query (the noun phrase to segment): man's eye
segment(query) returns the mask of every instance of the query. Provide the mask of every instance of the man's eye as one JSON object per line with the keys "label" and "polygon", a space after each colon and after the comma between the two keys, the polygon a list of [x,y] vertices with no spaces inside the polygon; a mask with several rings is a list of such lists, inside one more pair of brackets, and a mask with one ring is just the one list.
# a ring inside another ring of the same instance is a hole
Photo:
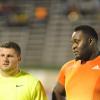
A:
{"label": "man's eye", "polygon": [[8,55],[8,57],[13,57],[13,55]]}
{"label": "man's eye", "polygon": [[80,42],[78,41],[74,42],[77,44]]}
{"label": "man's eye", "polygon": [[77,40],[75,42],[76,44],[80,44],[78,43],[81,41]]}
{"label": "man's eye", "polygon": [[1,54],[0,56],[3,57],[5,55]]}

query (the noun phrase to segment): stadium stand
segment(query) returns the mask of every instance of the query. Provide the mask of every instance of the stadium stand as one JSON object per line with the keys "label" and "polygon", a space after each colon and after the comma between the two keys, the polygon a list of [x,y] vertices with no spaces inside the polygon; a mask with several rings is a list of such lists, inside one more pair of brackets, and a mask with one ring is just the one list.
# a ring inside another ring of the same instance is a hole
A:
{"label": "stadium stand", "polygon": [[[22,66],[39,66],[48,68],[52,68],[52,66],[56,66],[54,67],[57,68],[67,60],[71,59],[73,57],[71,53],[71,46],[69,38],[71,37],[72,28],[80,24],[85,24],[92,25],[97,31],[100,37],[100,27],[99,29],[100,23],[100,0],[76,0],[78,1],[70,0],[16,0],[16,2],[12,0],[8,1],[9,0],[5,0],[0,2],[0,10],[3,14],[4,15],[0,16],[0,41],[3,41],[10,40],[18,42],[21,46],[23,51],[23,57]],[[39,22],[35,20],[35,8],[40,6],[44,7],[47,9],[48,16],[46,20],[40,23],[37,23]],[[16,20],[18,21],[17,25],[13,25],[9,26],[7,22],[8,22],[10,16],[10,20],[12,20],[12,19],[11,15],[15,14],[19,19]],[[18,16],[19,12],[13,12],[12,8],[12,6],[14,10],[14,7],[21,8],[19,9],[20,15],[22,12],[23,16],[19,17]],[[26,24],[21,26],[22,25],[18,24],[22,18],[23,19],[27,18],[28,24],[22,23],[25,21],[21,21],[21,23]],[[9,9],[10,10],[5,10],[3,6],[4,4],[8,5]],[[71,9],[74,8],[74,10]]]}

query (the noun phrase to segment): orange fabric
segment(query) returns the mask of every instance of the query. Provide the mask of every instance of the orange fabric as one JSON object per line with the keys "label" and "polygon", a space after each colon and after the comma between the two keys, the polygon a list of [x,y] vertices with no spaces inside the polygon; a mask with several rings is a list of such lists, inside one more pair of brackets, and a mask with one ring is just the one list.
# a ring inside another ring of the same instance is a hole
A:
{"label": "orange fabric", "polygon": [[65,64],[62,68],[59,74],[58,79],[59,83],[63,85],[64,86],[66,90],[67,100],[100,100],[100,56],[98,56],[98,57],[83,64],[81,64],[81,61],[75,61],[73,60]]}
{"label": "orange fabric", "polygon": [[71,67],[74,63],[75,61],[73,59],[72,61],[68,61],[70,62],[64,64],[59,73],[58,78],[59,83],[63,85],[64,87],[65,83],[65,73],[68,73],[71,68]]}

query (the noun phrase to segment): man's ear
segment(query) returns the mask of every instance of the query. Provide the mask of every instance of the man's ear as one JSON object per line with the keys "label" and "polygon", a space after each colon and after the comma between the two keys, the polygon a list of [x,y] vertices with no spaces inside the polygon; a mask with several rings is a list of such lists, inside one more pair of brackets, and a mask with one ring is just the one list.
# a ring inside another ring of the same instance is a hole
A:
{"label": "man's ear", "polygon": [[21,61],[21,56],[19,56],[18,60]]}
{"label": "man's ear", "polygon": [[89,44],[92,45],[95,43],[95,39],[91,37],[89,39]]}

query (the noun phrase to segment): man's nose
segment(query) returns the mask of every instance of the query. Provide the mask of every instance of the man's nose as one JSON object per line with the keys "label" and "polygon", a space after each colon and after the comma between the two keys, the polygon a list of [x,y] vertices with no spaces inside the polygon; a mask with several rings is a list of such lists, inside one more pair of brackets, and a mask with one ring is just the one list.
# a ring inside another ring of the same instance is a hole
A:
{"label": "man's nose", "polygon": [[6,56],[4,56],[4,60],[7,61],[8,61],[8,57]]}

